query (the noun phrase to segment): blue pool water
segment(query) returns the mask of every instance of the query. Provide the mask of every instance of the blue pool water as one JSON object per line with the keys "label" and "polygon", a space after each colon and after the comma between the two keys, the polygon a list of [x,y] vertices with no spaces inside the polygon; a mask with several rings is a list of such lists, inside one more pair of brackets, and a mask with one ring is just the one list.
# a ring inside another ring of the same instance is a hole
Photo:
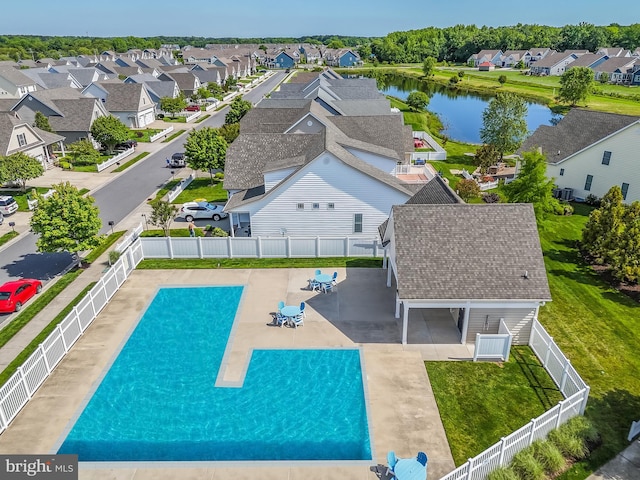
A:
{"label": "blue pool water", "polygon": [[214,386],[242,293],[242,287],[161,288],[57,452],[79,454],[79,461],[224,461],[269,460],[371,460],[371,454],[359,351],[354,349],[332,350],[254,350],[243,385],[237,388]]}

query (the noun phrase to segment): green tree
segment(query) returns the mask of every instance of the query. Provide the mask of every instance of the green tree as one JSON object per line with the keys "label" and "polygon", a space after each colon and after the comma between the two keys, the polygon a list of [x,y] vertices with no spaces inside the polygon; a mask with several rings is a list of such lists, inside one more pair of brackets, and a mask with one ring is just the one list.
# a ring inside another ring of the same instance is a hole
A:
{"label": "green tree", "polygon": [[499,92],[496,97],[492,99],[483,113],[483,126],[480,131],[480,137],[483,143],[490,144],[494,146],[500,154],[501,161],[505,153],[514,151],[518,149],[526,137],[528,132],[525,118],[527,114],[527,106],[523,99],[513,93],[507,92]]}
{"label": "green tree", "polygon": [[609,262],[615,276],[618,280],[636,283],[640,283],[640,202],[636,201],[625,208],[623,220],[624,228],[623,232],[618,236],[613,250],[610,255]]}
{"label": "green tree", "polygon": [[160,106],[161,110],[170,113],[172,118],[175,118],[176,114],[186,108],[187,104],[185,97],[181,95],[175,98],[167,97],[162,97],[160,100]]}
{"label": "green tree", "polygon": [[194,100],[203,100],[209,97],[209,90],[205,87],[201,87],[190,97]]}
{"label": "green tree", "polygon": [[233,100],[230,106],[230,109],[225,116],[225,124],[239,123],[242,118],[252,107],[252,103],[248,101],[243,100],[241,96],[236,96]]}
{"label": "green tree", "polygon": [[151,204],[152,208],[150,219],[150,223],[161,228],[163,230],[165,237],[168,237],[170,233],[170,226],[178,212],[178,207],[166,201],[158,200],[160,201],[155,201]]}
{"label": "green tree", "polygon": [[212,83],[208,83],[207,88],[211,95],[217,98],[221,98],[221,97],[223,93],[223,87],[218,84],[214,82],[210,82]]}
{"label": "green tree", "polygon": [[463,179],[458,182],[456,188],[457,192],[460,197],[467,203],[471,198],[475,198],[479,196],[481,191],[479,185],[472,179]]}
{"label": "green tree", "polygon": [[327,48],[334,49],[340,49],[345,48],[345,46],[344,42],[340,39],[334,37],[329,43],[328,42]]}
{"label": "green tree", "polygon": [[433,57],[426,57],[423,62],[422,69],[424,76],[429,77],[433,75],[435,70],[435,67],[437,63],[437,60]]}
{"label": "green tree", "polygon": [[91,133],[94,139],[102,145],[109,153],[113,153],[113,150],[116,144],[126,141],[129,136],[129,131],[125,125],[117,118],[112,115],[97,118],[91,125]]}
{"label": "green tree", "polygon": [[35,114],[34,122],[33,126],[47,132],[53,132],[52,126],[51,128],[48,118],[42,113],[43,112],[38,111]]}
{"label": "green tree", "polygon": [[589,67],[573,67],[565,71],[560,78],[560,89],[558,97],[559,101],[575,106],[578,102],[585,101],[592,88],[594,73]]}
{"label": "green tree", "polygon": [[233,77],[234,76],[230,76],[226,78],[223,88],[225,92],[230,90],[237,85],[237,78]]}
{"label": "green tree", "polygon": [[52,186],[56,193],[46,198],[38,197],[38,204],[31,218],[30,224],[33,231],[39,235],[36,245],[39,252],[58,252],[62,251],[79,252],[92,249],[98,246],[101,242],[99,231],[102,225],[99,215],[99,211],[92,197],[85,197],[81,195],[77,188],[67,182]]}
{"label": "green tree", "polygon": [[37,159],[22,152],[17,152],[0,159],[0,169],[2,173],[0,176],[4,182],[19,182],[22,192],[26,192],[26,184],[28,180],[38,178],[44,174],[44,169],[42,163]]}
{"label": "green tree", "polygon": [[218,133],[217,129],[210,127],[205,127],[198,130],[192,130],[189,135],[185,143],[185,156],[188,165],[195,170],[209,171],[212,186],[214,184],[213,175],[213,170],[218,169],[224,169],[227,143],[223,137]]}
{"label": "green tree", "polygon": [[239,135],[240,131],[240,127],[239,123],[234,123],[232,124],[225,124],[218,128],[219,134],[226,140],[227,144],[231,144]]}
{"label": "green tree", "polygon": [[459,84],[460,79],[458,76],[453,76],[449,78],[449,83],[451,87],[455,86],[458,82]]}
{"label": "green tree", "polygon": [[502,85],[503,85],[507,82],[507,78],[506,75],[500,75],[498,78],[498,82]]}
{"label": "green tree", "polygon": [[532,203],[538,222],[542,221],[547,214],[557,212],[563,210],[558,200],[553,197],[554,180],[546,177],[546,168],[547,164],[546,159],[543,154],[536,151],[524,152],[519,172],[516,178],[511,183],[504,185],[504,190],[507,202],[512,203]]}
{"label": "green tree", "polygon": [[598,78],[598,81],[602,84],[607,84],[609,80],[609,76],[607,72],[601,72]]}
{"label": "green tree", "polygon": [[484,175],[487,171],[490,166],[495,165],[498,160],[500,155],[495,146],[488,144],[484,144],[478,148],[475,155],[476,165],[480,168],[480,172]]}
{"label": "green tree", "polygon": [[98,162],[100,158],[100,154],[94,147],[92,142],[88,140],[79,140],[69,145],[68,151],[72,159],[72,163],[78,165],[86,165],[99,163]]}
{"label": "green tree", "polygon": [[412,110],[417,111],[421,111],[425,109],[428,104],[430,99],[426,93],[419,91],[414,91],[409,94],[407,98],[406,103]]}
{"label": "green tree", "polygon": [[592,211],[586,224],[582,232],[582,247],[600,263],[608,263],[611,257],[611,253],[616,247],[620,237],[624,229],[624,218],[625,208],[621,188],[618,186],[613,186],[601,200],[599,208]]}

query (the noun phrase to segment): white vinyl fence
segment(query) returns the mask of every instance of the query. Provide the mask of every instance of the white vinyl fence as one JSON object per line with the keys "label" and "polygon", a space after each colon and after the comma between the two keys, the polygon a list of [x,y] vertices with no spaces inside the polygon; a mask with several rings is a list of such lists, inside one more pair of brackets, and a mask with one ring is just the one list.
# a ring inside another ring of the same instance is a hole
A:
{"label": "white vinyl fence", "polygon": [[366,239],[346,237],[327,238],[315,237],[198,237],[174,238],[170,237],[152,238],[140,238],[145,258],[287,258],[336,257],[377,257],[382,255],[384,251],[376,239]]}
{"label": "white vinyl fence", "polygon": [[584,413],[590,389],[578,374],[553,340],[538,321],[534,318],[529,345],[559,388],[565,399],[549,410],[518,430],[503,438],[494,445],[448,474],[442,477],[441,480],[485,480],[490,472],[501,466],[508,465],[515,454],[530,445],[535,440],[544,439],[549,432],[563,424],[570,419]]}
{"label": "white vinyl fence", "polygon": [[476,334],[476,338],[473,361],[480,359],[500,359],[506,362],[509,358],[509,354],[512,342],[512,336],[508,328],[501,318],[498,334]]}
{"label": "white vinyl fence", "polygon": [[98,282],[62,321],[50,335],[40,344],[38,348],[18,369],[0,389],[0,433],[4,431],[11,422],[57,365],[122,285],[143,258],[141,245],[139,241],[130,246],[121,257],[102,277]]}
{"label": "white vinyl fence", "polygon": [[141,222],[140,224],[122,238],[120,242],[117,243],[114,250],[121,253],[133,243],[140,235],[144,229],[144,228]]}
{"label": "white vinyl fence", "polygon": [[186,178],[180,181],[180,183],[173,188],[167,195],[169,203],[176,199],[182,191],[195,179],[195,175],[192,173]]}
{"label": "white vinyl fence", "polygon": [[132,147],[99,164],[96,165],[98,172],[100,172],[116,163],[130,155],[136,150]]}
{"label": "white vinyl fence", "polygon": [[173,132],[174,128],[173,126],[169,126],[160,132],[149,137],[150,142],[154,142],[160,138],[172,132]]}

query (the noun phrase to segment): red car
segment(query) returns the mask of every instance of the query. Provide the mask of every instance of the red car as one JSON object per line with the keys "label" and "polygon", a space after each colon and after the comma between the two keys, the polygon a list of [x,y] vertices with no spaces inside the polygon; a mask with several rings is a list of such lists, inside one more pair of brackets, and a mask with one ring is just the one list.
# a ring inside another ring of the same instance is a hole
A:
{"label": "red car", "polygon": [[185,110],[188,111],[194,112],[201,111],[200,106],[196,105],[190,105],[186,107]]}
{"label": "red car", "polygon": [[19,311],[25,302],[42,290],[42,283],[36,279],[20,279],[22,280],[11,281],[0,286],[0,313],[10,313]]}

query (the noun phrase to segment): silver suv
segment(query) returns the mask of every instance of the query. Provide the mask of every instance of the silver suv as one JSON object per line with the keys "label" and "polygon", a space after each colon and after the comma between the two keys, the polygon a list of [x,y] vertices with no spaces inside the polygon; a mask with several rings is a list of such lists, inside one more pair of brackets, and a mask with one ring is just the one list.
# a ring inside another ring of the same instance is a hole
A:
{"label": "silver suv", "polygon": [[4,215],[9,215],[13,213],[18,210],[18,204],[12,196],[0,196],[0,212]]}
{"label": "silver suv", "polygon": [[189,222],[195,219],[212,219],[215,221],[219,221],[220,219],[228,217],[227,213],[223,212],[223,206],[212,204],[208,202],[185,202],[178,215],[179,218],[183,218]]}

